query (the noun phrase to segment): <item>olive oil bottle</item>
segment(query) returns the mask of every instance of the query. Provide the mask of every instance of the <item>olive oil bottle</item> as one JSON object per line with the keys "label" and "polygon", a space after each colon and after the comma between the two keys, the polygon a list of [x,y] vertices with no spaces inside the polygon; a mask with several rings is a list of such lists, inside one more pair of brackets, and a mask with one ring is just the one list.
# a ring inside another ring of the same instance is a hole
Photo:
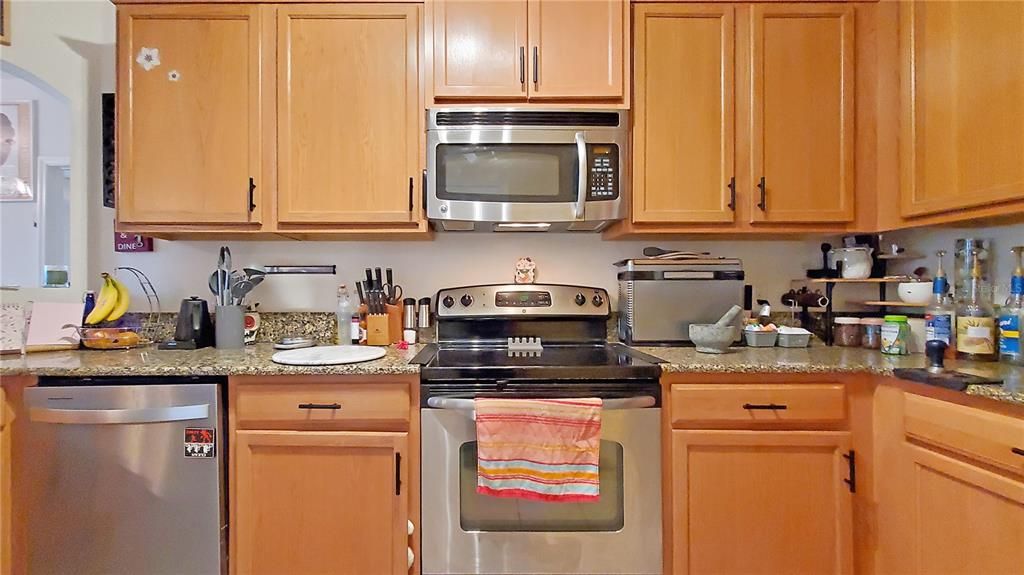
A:
{"label": "olive oil bottle", "polygon": [[980,260],[976,249],[971,254],[973,259],[967,296],[958,307],[956,322],[957,327],[956,342],[957,358],[977,361],[995,361],[999,358],[996,346],[996,319],[993,305],[982,296],[984,290]]}

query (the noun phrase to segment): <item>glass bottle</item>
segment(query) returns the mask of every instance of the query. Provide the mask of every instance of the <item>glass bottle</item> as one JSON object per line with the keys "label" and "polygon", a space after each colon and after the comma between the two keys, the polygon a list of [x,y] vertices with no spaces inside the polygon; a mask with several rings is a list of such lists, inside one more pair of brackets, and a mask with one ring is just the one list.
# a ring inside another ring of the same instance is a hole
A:
{"label": "glass bottle", "polygon": [[341,284],[338,289],[338,300],[336,312],[337,328],[337,345],[344,345],[349,344],[351,340],[351,329],[350,325],[352,315],[355,310],[349,293],[345,284]]}
{"label": "glass bottle", "polygon": [[957,331],[956,336],[957,358],[978,361],[995,361],[998,357],[996,346],[996,319],[993,307],[982,295],[984,290],[980,260],[976,249],[972,254],[973,261],[967,295],[957,309]]}
{"label": "glass bottle", "polygon": [[947,251],[941,250],[936,253],[939,259],[938,267],[933,283],[933,297],[925,312],[926,328],[926,341],[939,340],[947,344],[946,352],[947,358],[953,358],[956,354],[955,340],[956,312],[955,306],[951,304],[946,295],[949,287],[948,280],[943,267],[943,259]]}
{"label": "glass bottle", "polygon": [[999,356],[1002,361],[1018,365],[1024,365],[1024,355],[1021,348],[1022,339],[1020,331],[1024,309],[1024,264],[1021,259],[1024,246],[1015,246],[1011,251],[1016,255],[1016,266],[1011,279],[1010,296],[1002,310],[998,321],[1000,334],[999,347]]}

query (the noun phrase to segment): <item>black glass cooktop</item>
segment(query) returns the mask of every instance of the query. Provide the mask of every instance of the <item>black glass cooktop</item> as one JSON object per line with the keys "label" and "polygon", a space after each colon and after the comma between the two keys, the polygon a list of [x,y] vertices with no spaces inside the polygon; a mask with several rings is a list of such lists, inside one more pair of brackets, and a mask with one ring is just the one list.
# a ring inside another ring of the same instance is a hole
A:
{"label": "black glass cooktop", "polygon": [[537,352],[524,352],[510,351],[505,347],[488,347],[430,346],[415,359],[423,366],[421,372],[424,380],[478,379],[484,378],[509,379],[631,379],[656,378],[660,376],[659,359],[636,351],[620,344],[598,344],[594,345],[549,345]]}

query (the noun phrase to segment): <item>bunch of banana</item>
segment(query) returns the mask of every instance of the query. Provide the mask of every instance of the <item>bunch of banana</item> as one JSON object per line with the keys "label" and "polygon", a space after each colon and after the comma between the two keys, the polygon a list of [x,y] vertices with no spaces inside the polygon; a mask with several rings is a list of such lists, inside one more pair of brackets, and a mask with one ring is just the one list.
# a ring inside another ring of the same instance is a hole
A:
{"label": "bunch of banana", "polygon": [[104,280],[104,284],[100,291],[95,307],[88,315],[85,320],[86,325],[94,325],[106,321],[111,322],[120,319],[128,309],[130,302],[130,295],[125,285],[109,274],[105,272],[101,274]]}

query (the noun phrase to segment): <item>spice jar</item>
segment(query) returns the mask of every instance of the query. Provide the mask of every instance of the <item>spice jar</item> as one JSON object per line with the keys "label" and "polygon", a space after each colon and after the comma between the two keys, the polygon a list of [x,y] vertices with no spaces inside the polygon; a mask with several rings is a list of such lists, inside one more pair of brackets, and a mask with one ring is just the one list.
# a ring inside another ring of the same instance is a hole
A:
{"label": "spice jar", "polygon": [[861,318],[862,346],[867,349],[880,349],[881,345],[881,333],[882,327],[885,321],[883,318]]}
{"label": "spice jar", "polygon": [[908,341],[910,336],[910,327],[908,321],[908,317],[904,315],[887,315],[884,319],[884,323],[881,329],[881,344],[880,349],[881,353],[891,355],[909,355]]}
{"label": "spice jar", "polygon": [[857,347],[861,346],[861,330],[859,318],[851,317],[838,317],[834,319],[835,327],[835,335],[834,340],[836,345],[844,347]]}

